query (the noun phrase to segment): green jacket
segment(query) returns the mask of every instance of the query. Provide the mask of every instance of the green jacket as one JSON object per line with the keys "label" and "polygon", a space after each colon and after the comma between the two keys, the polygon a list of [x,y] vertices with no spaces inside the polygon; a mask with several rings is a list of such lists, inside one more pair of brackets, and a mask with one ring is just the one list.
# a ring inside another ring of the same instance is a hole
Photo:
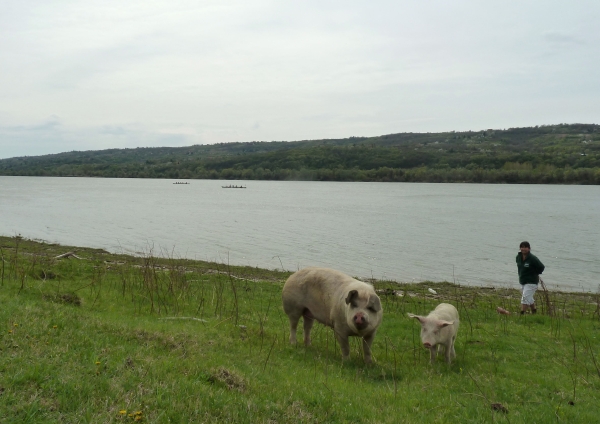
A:
{"label": "green jacket", "polygon": [[544,271],[545,267],[537,257],[530,252],[524,261],[522,259],[522,254],[519,252],[516,257],[516,261],[518,269],[519,281],[521,285],[528,284],[537,284],[539,281],[539,275]]}

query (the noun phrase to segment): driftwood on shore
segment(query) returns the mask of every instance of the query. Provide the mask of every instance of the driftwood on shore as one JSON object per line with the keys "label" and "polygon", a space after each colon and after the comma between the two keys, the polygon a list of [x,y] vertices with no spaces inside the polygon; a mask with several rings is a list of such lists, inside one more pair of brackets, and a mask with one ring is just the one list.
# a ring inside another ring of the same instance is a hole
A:
{"label": "driftwood on shore", "polygon": [[199,318],[193,317],[165,317],[161,318],[157,318],[160,320],[175,320],[179,319],[184,320],[192,320],[202,322],[208,322],[207,320]]}
{"label": "driftwood on shore", "polygon": [[67,258],[73,257],[77,259],[82,259],[82,258],[77,256],[74,252],[70,251],[72,252],[67,252],[63,254],[57,256],[56,255],[54,259]]}

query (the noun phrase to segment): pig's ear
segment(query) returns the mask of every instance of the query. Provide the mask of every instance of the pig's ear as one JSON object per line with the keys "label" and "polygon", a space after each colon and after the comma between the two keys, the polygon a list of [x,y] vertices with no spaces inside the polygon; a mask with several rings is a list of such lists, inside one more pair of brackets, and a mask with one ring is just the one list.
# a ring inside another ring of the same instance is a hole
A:
{"label": "pig's ear", "polygon": [[356,290],[351,290],[348,294],[345,300],[346,304],[350,304],[351,303],[355,300],[358,295],[358,291]]}
{"label": "pig's ear", "polygon": [[371,306],[374,310],[376,312],[382,309],[381,302],[378,296],[375,296],[374,300],[373,298],[372,306]]}
{"label": "pig's ear", "polygon": [[454,321],[438,321],[437,325],[441,328],[445,327],[454,323]]}
{"label": "pig's ear", "polygon": [[424,323],[424,317],[416,315],[409,313],[408,312],[408,315],[410,318],[414,318],[419,320],[422,323]]}

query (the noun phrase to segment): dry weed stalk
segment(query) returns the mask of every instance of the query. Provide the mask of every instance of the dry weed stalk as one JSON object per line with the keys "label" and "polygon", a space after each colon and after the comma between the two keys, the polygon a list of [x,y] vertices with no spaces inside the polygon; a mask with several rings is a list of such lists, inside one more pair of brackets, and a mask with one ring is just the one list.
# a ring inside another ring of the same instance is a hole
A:
{"label": "dry weed stalk", "polygon": [[539,280],[542,288],[542,296],[545,307],[545,311],[548,316],[554,316],[555,314],[554,305],[552,301],[550,300],[550,296],[549,292],[546,287],[542,278],[540,276]]}

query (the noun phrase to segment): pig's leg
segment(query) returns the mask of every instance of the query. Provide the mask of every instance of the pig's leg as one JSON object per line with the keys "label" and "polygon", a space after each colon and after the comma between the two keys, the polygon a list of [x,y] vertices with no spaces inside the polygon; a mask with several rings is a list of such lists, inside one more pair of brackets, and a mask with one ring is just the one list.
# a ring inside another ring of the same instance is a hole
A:
{"label": "pig's leg", "polygon": [[452,337],[451,344],[451,355],[452,359],[454,359],[456,358],[455,347],[455,341],[456,337]]}
{"label": "pig's leg", "polygon": [[337,340],[340,345],[342,353],[343,360],[347,360],[349,358],[350,352],[350,348],[348,338],[346,335],[339,331],[338,331],[334,328],[335,335]]}
{"label": "pig's leg", "polygon": [[429,348],[430,352],[430,358],[431,364],[434,364],[436,358],[438,345],[434,345]]}
{"label": "pig's leg", "polygon": [[303,316],[304,326],[304,342],[305,346],[310,346],[311,344],[310,332],[314,323],[314,318],[310,318],[306,314]]}
{"label": "pig's leg", "polygon": [[290,314],[288,315],[290,322],[290,343],[295,345],[297,341],[296,336],[297,328],[299,321],[301,315]]}
{"label": "pig's leg", "polygon": [[375,334],[373,333],[363,337],[363,347],[364,357],[365,363],[369,363],[368,364],[372,363],[371,350],[371,346],[374,339]]}

